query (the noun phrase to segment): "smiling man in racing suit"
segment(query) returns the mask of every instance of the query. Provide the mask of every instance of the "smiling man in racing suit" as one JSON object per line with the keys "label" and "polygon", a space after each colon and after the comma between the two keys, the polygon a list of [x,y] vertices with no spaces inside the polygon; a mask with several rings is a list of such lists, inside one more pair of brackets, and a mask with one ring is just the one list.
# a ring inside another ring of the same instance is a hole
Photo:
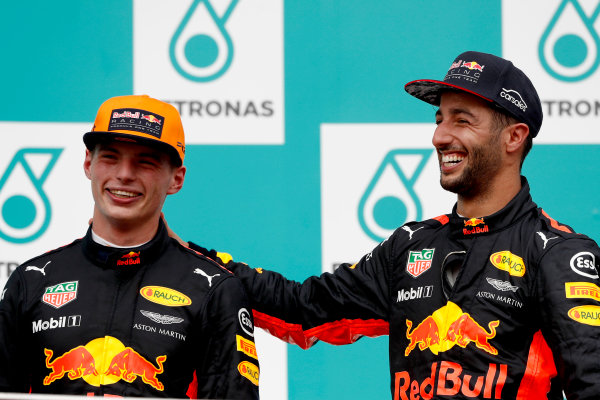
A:
{"label": "smiling man in racing suit", "polygon": [[[509,61],[486,53],[466,52],[455,58],[443,81],[417,79],[404,87],[409,94],[438,107],[433,141],[440,165],[442,187],[457,194],[457,202],[452,212],[426,221],[406,223],[354,265],[344,264],[333,273],[309,278],[302,284],[290,281],[277,273],[232,262],[226,264],[242,281],[251,299],[256,325],[287,341],[306,348],[320,340],[337,345],[351,343],[364,336],[389,335],[391,390],[393,399],[531,399],[562,398],[561,389],[569,399],[597,399],[600,395],[600,292],[598,272],[599,248],[593,240],[552,219],[531,200],[527,180],[520,175],[522,163],[542,123],[541,102],[530,80]],[[560,386],[551,388],[550,379],[556,375]]]}
{"label": "smiling man in racing suit", "polygon": [[184,180],[184,134],[179,114],[171,105],[146,96],[120,96],[108,100],[100,107],[92,131],[83,135],[87,150],[83,168],[91,182],[94,204],[93,224],[83,239],[25,262],[10,277],[0,301],[0,391],[111,396],[178,397],[230,399],[257,399],[259,373],[250,306],[240,282],[225,268],[170,238],[160,216],[166,196],[180,191]]}

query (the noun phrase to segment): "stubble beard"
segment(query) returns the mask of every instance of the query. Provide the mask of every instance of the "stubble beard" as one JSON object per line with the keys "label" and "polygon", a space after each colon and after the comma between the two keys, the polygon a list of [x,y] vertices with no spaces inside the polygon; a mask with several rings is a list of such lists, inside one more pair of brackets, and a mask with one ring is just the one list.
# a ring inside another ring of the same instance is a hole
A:
{"label": "stubble beard", "polygon": [[497,174],[501,167],[501,160],[498,143],[500,135],[496,135],[487,144],[473,148],[469,153],[468,160],[468,164],[465,166],[461,175],[453,179],[449,178],[445,178],[443,172],[441,172],[440,181],[442,188],[465,198],[471,198],[485,192],[489,183]]}

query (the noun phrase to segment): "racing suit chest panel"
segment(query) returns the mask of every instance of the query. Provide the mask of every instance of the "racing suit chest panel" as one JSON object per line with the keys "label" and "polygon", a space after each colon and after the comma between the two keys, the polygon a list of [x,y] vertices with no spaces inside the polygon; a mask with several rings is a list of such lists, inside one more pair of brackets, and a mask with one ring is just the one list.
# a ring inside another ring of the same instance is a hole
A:
{"label": "racing suit chest panel", "polygon": [[[178,387],[185,389],[193,377],[193,354],[198,355],[201,345],[190,336],[196,334],[204,323],[204,308],[210,288],[226,278],[227,274],[217,274],[218,267],[198,258],[190,264],[190,256],[184,256],[177,250],[168,251],[142,266],[127,265],[116,268],[97,265],[86,261],[77,245],[34,260],[35,267],[48,263],[44,274],[32,269],[22,273],[29,289],[22,330],[31,336],[29,352],[36,361],[33,375],[41,378],[33,383],[33,392],[53,392],[76,393],[101,392],[136,396],[152,393],[156,396],[164,395],[166,387],[170,396],[177,397],[185,396],[184,391],[177,393],[169,383],[179,382]],[[138,358],[137,364],[148,370],[155,370],[155,378],[146,380],[140,378],[126,383],[123,367],[128,359]],[[87,362],[81,377],[70,379],[67,375],[53,374],[53,365],[65,364],[65,369],[78,370],[69,364],[76,355]],[[199,267],[211,278],[210,287],[206,278],[193,272]],[[96,374],[86,374],[88,368]]]}
{"label": "racing suit chest panel", "polygon": [[[502,368],[509,376],[502,376],[503,381],[509,383],[502,394],[510,397],[510,392],[524,372],[525,366],[516,366],[513,358],[526,359],[534,331],[523,327],[537,318],[535,307],[529,299],[532,289],[532,272],[528,269],[528,253],[525,245],[533,233],[532,229],[514,225],[509,233],[505,231],[464,238],[457,237],[445,232],[446,226],[428,236],[425,228],[405,250],[394,277],[391,321],[400,321],[390,325],[390,349],[392,364],[392,372],[405,370],[410,365],[411,379],[423,382],[432,376],[434,366],[438,375],[443,362],[452,362],[455,369],[447,369],[451,375],[460,367],[462,376],[470,375],[472,379],[488,376],[492,364],[497,381]],[[443,285],[443,263],[448,253],[466,251],[456,282],[450,293],[444,294]],[[430,268],[415,278],[408,270],[415,254],[419,255],[425,249],[433,250]],[[404,360],[393,356],[399,354],[405,355]],[[392,386],[394,391],[394,374],[392,374]]]}

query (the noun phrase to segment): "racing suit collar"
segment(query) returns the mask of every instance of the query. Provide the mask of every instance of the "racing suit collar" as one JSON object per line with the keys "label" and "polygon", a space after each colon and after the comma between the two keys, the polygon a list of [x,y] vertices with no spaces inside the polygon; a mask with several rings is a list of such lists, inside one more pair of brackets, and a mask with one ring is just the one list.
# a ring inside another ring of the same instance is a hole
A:
{"label": "racing suit collar", "polygon": [[453,235],[461,237],[474,237],[479,235],[483,235],[501,230],[509,226],[526,213],[537,208],[530,195],[530,189],[527,179],[521,175],[521,188],[518,194],[501,210],[491,215],[473,218],[468,218],[462,217],[457,214],[457,204],[454,205],[450,218],[450,226]]}
{"label": "racing suit collar", "polygon": [[158,258],[168,243],[169,239],[164,223],[160,220],[157,232],[153,239],[141,246],[130,248],[122,248],[106,247],[95,242],[92,237],[92,230],[90,226],[83,240],[83,250],[85,255],[90,261],[99,266],[105,268],[111,268],[119,270],[127,270],[136,271],[141,267],[152,262]]}

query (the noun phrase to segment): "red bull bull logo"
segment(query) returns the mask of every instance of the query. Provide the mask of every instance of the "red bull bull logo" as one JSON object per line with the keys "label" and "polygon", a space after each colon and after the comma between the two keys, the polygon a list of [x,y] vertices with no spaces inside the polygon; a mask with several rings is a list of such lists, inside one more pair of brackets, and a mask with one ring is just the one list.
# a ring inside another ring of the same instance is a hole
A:
{"label": "red bull bull logo", "polygon": [[147,120],[148,121],[152,123],[157,123],[155,124],[161,125],[162,124],[162,120],[151,114],[142,114],[141,119]]}
{"label": "red bull bull logo", "polygon": [[166,360],[166,354],[156,357],[156,366],[133,349],[125,346],[117,339],[113,337],[107,336],[92,340],[84,346],[80,346],[68,351],[52,360],[53,351],[48,349],[43,350],[46,356],[46,367],[51,370],[50,374],[44,378],[43,384],[47,386],[66,375],[71,380],[82,378],[90,385],[96,386],[113,384],[121,380],[131,383],[139,377],[145,383],[160,391],[164,391],[164,385],[157,377],[164,372],[163,364]]}
{"label": "red bull bull logo", "polygon": [[46,367],[52,370],[50,374],[42,380],[44,385],[49,385],[56,380],[62,378],[66,373],[69,379],[74,380],[84,376],[93,375],[97,377],[98,373],[95,366],[95,359],[87,349],[83,346],[79,346],[57,357],[52,361],[50,361],[53,355],[53,351],[48,349],[43,349],[46,357],[45,363]]}
{"label": "red bull bull logo", "polygon": [[434,396],[455,396],[460,394],[468,398],[502,399],[502,391],[507,378],[507,372],[508,368],[506,364],[489,364],[487,371],[480,375],[466,374],[460,364],[448,361],[442,361],[431,364],[431,374],[421,382],[412,379],[408,371],[395,372],[394,400],[430,399]]}
{"label": "red bull bull logo", "polygon": [[484,224],[485,222],[483,218],[472,218],[464,221],[464,226],[469,227],[474,227],[481,224]]}
{"label": "red bull bull logo", "polygon": [[462,67],[469,68],[467,69],[474,70],[483,71],[484,67],[484,66],[479,64],[475,61],[470,61],[472,62],[464,62],[462,63]]}
{"label": "red bull bull logo", "polygon": [[468,313],[464,313],[457,304],[448,302],[445,306],[437,310],[431,315],[426,318],[416,327],[411,331],[413,324],[411,320],[406,320],[407,328],[406,337],[410,341],[404,353],[406,357],[418,346],[421,351],[428,349],[435,355],[449,350],[455,345],[465,348],[472,342],[476,347],[493,355],[498,355],[497,349],[490,344],[489,340],[495,337],[499,321],[490,321],[487,330],[477,323]]}

